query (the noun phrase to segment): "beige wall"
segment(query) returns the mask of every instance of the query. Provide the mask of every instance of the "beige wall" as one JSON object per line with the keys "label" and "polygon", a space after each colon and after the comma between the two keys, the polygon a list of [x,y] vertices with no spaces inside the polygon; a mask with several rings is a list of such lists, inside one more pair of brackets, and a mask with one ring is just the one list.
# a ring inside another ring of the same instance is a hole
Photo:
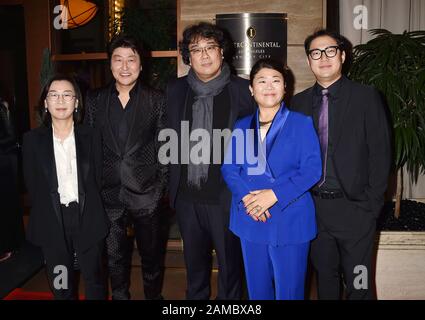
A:
{"label": "beige wall", "polygon": [[[314,79],[307,65],[303,47],[304,38],[316,29],[325,26],[324,20],[326,21],[324,14],[326,5],[326,0],[271,0],[267,1],[251,0],[241,0],[237,1],[221,0],[180,0],[180,9],[181,13],[178,33],[180,37],[183,30],[186,26],[202,21],[214,22],[215,14],[232,13],[287,13],[288,19],[288,66],[293,71],[296,80],[295,87],[295,92],[301,91],[314,83]],[[186,74],[188,69],[179,58],[179,63],[178,72],[179,76]]]}

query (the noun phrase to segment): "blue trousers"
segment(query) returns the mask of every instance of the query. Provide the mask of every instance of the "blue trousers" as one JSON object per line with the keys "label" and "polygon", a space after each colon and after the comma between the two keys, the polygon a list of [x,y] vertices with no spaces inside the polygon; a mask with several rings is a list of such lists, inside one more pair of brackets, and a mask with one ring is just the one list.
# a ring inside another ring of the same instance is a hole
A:
{"label": "blue trousers", "polygon": [[291,245],[272,246],[267,244],[260,244],[241,239],[241,243],[249,296],[250,300],[303,300],[308,254],[310,242]]}

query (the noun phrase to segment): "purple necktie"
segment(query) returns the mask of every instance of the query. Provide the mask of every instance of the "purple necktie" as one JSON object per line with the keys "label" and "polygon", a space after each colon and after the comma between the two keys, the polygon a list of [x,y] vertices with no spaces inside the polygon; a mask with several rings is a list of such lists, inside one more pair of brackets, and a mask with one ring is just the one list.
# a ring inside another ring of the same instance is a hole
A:
{"label": "purple necktie", "polygon": [[322,99],[320,108],[319,112],[319,116],[318,131],[321,149],[322,159],[323,170],[322,177],[317,185],[320,187],[325,182],[326,172],[326,166],[328,146],[328,89],[323,89],[322,92]]}

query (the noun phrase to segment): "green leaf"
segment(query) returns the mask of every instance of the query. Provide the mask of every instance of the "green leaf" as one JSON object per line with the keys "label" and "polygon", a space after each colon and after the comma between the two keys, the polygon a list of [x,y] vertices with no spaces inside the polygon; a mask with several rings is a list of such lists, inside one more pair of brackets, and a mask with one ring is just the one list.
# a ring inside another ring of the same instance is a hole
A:
{"label": "green leaf", "polygon": [[371,85],[380,91],[385,97],[392,119],[394,134],[394,157],[396,168],[400,168],[405,165],[409,172],[414,178],[420,172],[425,172],[425,35],[425,31],[404,32],[403,34],[395,34],[383,29],[374,29],[369,32],[375,37],[369,42],[353,47],[353,62],[349,72],[349,77],[360,82]]}

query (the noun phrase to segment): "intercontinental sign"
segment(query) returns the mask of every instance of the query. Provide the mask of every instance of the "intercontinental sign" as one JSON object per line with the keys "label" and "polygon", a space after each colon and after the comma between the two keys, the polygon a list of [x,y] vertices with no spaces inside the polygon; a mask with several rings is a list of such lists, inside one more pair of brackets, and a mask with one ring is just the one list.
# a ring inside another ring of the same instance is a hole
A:
{"label": "intercontinental sign", "polygon": [[272,58],[281,61],[286,65],[287,49],[287,21],[285,13],[243,13],[241,14],[222,14],[216,15],[216,24],[222,28],[227,29],[233,41],[234,50],[233,59],[233,65],[239,75],[247,75],[256,61],[263,58]]}

